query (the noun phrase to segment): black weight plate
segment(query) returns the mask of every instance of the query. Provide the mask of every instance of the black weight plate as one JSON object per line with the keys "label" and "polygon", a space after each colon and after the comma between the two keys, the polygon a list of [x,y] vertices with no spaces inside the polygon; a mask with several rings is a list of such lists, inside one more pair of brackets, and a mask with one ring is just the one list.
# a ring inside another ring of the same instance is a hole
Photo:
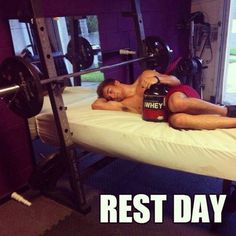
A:
{"label": "black weight plate", "polygon": [[147,66],[148,68],[152,69],[156,69],[158,72],[165,73],[166,70],[169,64],[171,59],[171,55],[172,51],[168,45],[164,43],[162,39],[160,37],[156,36],[149,36],[145,38],[146,51],[148,55],[152,54],[155,56],[149,60],[148,59]]}
{"label": "black weight plate", "polygon": [[[94,58],[94,52],[88,40],[82,37],[78,37],[78,43],[79,45],[77,58],[76,59],[79,65],[79,70],[83,70],[88,68],[93,64]],[[67,47],[67,52],[66,57],[72,64],[73,62],[73,56],[72,45],[72,41],[70,40]]]}
{"label": "black weight plate", "polygon": [[177,66],[176,71],[179,76],[193,76],[201,72],[202,68],[202,63],[201,59],[197,57],[192,57],[194,58],[182,58],[179,62]]}
{"label": "black weight plate", "polygon": [[16,85],[20,85],[20,89],[17,92],[4,96],[3,100],[6,102],[11,110],[22,117],[26,118],[30,118],[36,115],[41,111],[43,103],[43,94],[42,87],[40,83],[40,79],[39,74],[35,67],[20,57],[11,57],[4,60],[0,66],[0,88],[8,87]]}

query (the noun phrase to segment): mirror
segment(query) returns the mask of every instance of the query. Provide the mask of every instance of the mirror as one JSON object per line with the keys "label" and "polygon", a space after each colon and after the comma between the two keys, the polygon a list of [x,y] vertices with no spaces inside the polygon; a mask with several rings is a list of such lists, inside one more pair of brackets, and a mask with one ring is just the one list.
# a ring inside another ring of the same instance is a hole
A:
{"label": "mirror", "polygon": [[[96,15],[92,15],[88,16],[77,16],[79,17],[71,16],[63,17],[45,18],[48,35],[55,63],[57,74],[60,75],[71,73],[82,70],[87,69],[100,67],[102,64],[102,56],[100,44],[98,24],[98,20]],[[28,61],[34,64],[41,70],[42,70],[40,63],[36,42],[32,25],[30,22],[21,22],[17,19],[10,19],[9,22],[15,55],[22,56]],[[104,79],[103,73],[99,72],[89,73],[91,74],[82,75],[80,78],[72,79],[70,85],[88,85],[95,85]]]}

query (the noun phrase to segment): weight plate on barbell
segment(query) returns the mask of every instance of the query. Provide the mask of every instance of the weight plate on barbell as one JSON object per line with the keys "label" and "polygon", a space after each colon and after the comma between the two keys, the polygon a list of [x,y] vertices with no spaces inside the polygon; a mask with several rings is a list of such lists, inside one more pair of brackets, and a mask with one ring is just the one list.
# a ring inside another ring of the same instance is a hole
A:
{"label": "weight plate on barbell", "polygon": [[145,38],[146,52],[148,55],[152,54],[155,56],[154,57],[147,61],[147,67],[151,69],[156,69],[158,72],[165,73],[166,70],[169,64],[170,63],[172,50],[170,48],[167,44],[165,44],[161,38],[157,36],[149,36]]}
{"label": "weight plate on barbell", "polygon": [[16,92],[7,95],[2,98],[8,105],[11,110],[21,116],[21,117],[28,118],[32,117],[36,115],[41,111],[43,103],[43,92],[42,87],[40,81],[39,73],[35,67],[31,64],[27,62],[20,57],[16,56],[15,57],[11,57],[4,60],[0,66],[0,88],[4,88],[9,87],[16,85],[20,86],[20,89]]}
{"label": "weight plate on barbell", "polygon": [[[79,45],[77,54],[75,56],[75,62],[77,62],[79,67],[79,68],[77,69],[82,70],[89,68],[93,63],[94,59],[94,53],[93,49],[88,40],[80,36],[79,38],[78,36],[78,45]],[[72,63],[73,63],[73,56],[72,41],[70,40],[67,47],[67,54],[65,55],[68,60]]]}

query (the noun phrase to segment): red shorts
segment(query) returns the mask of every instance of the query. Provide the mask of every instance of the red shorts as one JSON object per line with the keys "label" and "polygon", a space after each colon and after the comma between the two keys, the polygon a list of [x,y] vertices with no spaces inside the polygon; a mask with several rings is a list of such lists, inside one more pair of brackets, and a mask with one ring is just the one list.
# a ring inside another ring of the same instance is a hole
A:
{"label": "red shorts", "polygon": [[169,98],[173,93],[177,92],[181,92],[184,93],[187,97],[200,98],[200,96],[197,91],[188,85],[179,85],[177,86],[169,87],[168,93],[167,93],[166,97],[166,101],[167,103]]}
{"label": "red shorts", "polygon": [[179,86],[169,87],[169,90],[166,96],[167,113],[168,115],[169,116],[171,112],[169,111],[168,106],[168,100],[172,94],[176,92],[180,92],[184,93],[187,97],[197,98],[200,99],[200,96],[196,90],[191,87],[187,85],[177,85]]}

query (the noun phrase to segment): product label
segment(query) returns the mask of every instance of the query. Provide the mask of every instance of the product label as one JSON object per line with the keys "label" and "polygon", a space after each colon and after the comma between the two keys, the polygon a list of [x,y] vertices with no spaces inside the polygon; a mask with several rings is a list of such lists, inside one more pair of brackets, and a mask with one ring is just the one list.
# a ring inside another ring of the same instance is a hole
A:
{"label": "product label", "polygon": [[163,96],[158,96],[160,97],[155,97],[155,101],[153,98],[149,100],[150,99],[146,98],[144,99],[143,108],[143,118],[144,120],[157,121],[164,121],[165,119],[165,97]]}

